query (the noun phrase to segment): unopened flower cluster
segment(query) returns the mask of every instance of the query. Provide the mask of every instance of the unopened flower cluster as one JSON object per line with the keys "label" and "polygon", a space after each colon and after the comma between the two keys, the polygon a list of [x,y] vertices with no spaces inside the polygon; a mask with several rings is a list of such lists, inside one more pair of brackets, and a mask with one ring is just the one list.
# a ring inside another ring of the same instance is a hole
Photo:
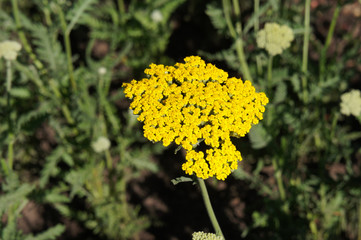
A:
{"label": "unopened flower cluster", "polygon": [[358,90],[352,90],[349,92],[345,93],[341,95],[341,101],[340,105],[341,109],[341,113],[348,116],[352,115],[356,117],[360,116],[361,114],[361,92]]}
{"label": "unopened flower cluster", "polygon": [[[184,59],[185,63],[177,63],[173,66],[168,66],[152,64],[144,72],[149,76],[139,81],[133,80],[129,83],[124,83],[126,97],[133,100],[130,106],[134,113],[139,115],[138,120],[144,123],[144,136],[154,142],[162,141],[165,147],[174,142],[186,149],[186,161],[181,167],[189,176],[195,173],[197,177],[204,179],[215,176],[222,181],[234,170],[238,168],[238,161],[242,160],[241,154],[232,143],[230,137],[242,137],[249,132],[252,124],[256,124],[262,119],[268,99],[264,93],[257,93],[250,81],[243,81],[237,78],[229,78],[227,73],[211,64],[206,64],[199,56],[191,56]],[[197,145],[203,141],[208,148],[204,151],[198,150]]]}
{"label": "unopened flower cluster", "polygon": [[0,43],[0,58],[2,58],[2,57],[7,60],[15,60],[19,51],[21,50],[21,46],[18,42],[12,41],[4,41]]}
{"label": "unopened flower cluster", "polygon": [[225,239],[221,236],[217,236],[216,234],[210,233],[205,233],[201,231],[200,232],[196,232],[192,234],[192,240],[223,240]]}
{"label": "unopened flower cluster", "polygon": [[276,23],[266,23],[264,29],[260,30],[257,34],[257,43],[258,47],[266,49],[269,54],[273,56],[280,54],[286,49],[289,48],[291,43],[294,39],[294,35],[292,29],[285,25],[280,25]]}

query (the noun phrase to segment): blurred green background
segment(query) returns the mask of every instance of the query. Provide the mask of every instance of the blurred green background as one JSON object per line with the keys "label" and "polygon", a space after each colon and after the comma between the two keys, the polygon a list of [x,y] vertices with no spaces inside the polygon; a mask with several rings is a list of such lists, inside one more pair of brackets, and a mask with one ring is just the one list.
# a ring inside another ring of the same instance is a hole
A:
{"label": "blurred green background", "polygon": [[[151,63],[172,65],[190,55],[198,55],[228,72],[230,76],[252,81],[258,91],[265,91],[270,100],[263,119],[245,138],[233,140],[244,157],[238,169],[224,181],[207,180],[211,200],[226,239],[356,239],[361,240],[361,94],[361,2],[356,0],[288,0],[251,1],[151,0],[34,0],[30,1],[0,0],[0,44],[8,40],[19,42],[22,47],[15,60],[7,60],[3,52],[8,49],[0,48],[0,150],[0,240],[90,239],[179,240],[191,239],[191,234],[196,231],[213,232],[198,188],[190,183],[172,184],[170,180],[185,175],[180,168],[184,160],[181,152],[174,154],[177,146],[163,147],[161,143],[151,143],[143,137],[142,126],[128,108],[130,102],[123,97],[122,83],[145,77],[144,70]],[[257,45],[257,34],[271,21],[292,28],[294,38],[289,47],[280,54],[273,56]]]}

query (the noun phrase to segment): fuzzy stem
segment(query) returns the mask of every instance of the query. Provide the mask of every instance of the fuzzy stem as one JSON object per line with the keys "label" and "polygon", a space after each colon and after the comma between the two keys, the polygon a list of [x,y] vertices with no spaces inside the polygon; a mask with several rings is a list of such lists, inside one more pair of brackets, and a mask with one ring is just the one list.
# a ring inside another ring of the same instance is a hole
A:
{"label": "fuzzy stem", "polygon": [[[254,23],[254,29],[255,33],[257,33],[259,29],[259,4],[260,4],[259,0],[255,0],[254,3],[254,13],[256,17]],[[257,54],[256,58],[257,74],[260,75],[262,74],[262,69],[260,57]]]}
{"label": "fuzzy stem", "polygon": [[203,179],[197,178],[201,191],[202,195],[205,205],[207,211],[213,226],[215,230],[217,236],[221,236],[224,238],[222,231],[219,225],[216,217],[211,204],[207,189],[205,183]]}
{"label": "fuzzy stem", "polygon": [[233,0],[233,9],[234,9],[237,21],[236,23],[236,27],[235,29],[232,23],[230,13],[231,9],[231,5],[230,0],[222,0],[223,8],[224,13],[229,32],[232,37],[235,41],[236,45],[236,50],[244,76],[247,80],[253,81],[249,69],[245,56],[243,47],[242,32],[242,28],[240,20],[240,9],[238,0]]}
{"label": "fuzzy stem", "polygon": [[327,36],[325,44],[322,49],[321,52],[320,57],[319,74],[320,82],[322,82],[324,81],[324,77],[326,61],[326,54],[331,42],[332,38],[335,28],[338,17],[340,12],[341,7],[338,3],[335,10],[336,11],[334,11],[330,26]]}
{"label": "fuzzy stem", "polygon": [[60,6],[58,8],[58,12],[62,29],[64,37],[63,35],[63,37],[65,45],[66,54],[67,58],[68,71],[71,85],[74,92],[78,91],[77,90],[77,86],[74,77],[73,69],[72,56],[70,40],[70,31],[67,27],[67,26],[64,14]]}
{"label": "fuzzy stem", "polygon": [[23,28],[21,24],[17,0],[12,0],[12,9],[18,34],[21,42],[25,50],[29,55],[31,59],[34,63],[37,68],[41,70],[43,69],[43,64],[38,60],[36,56],[33,52],[31,47],[26,38],[24,33]]}
{"label": "fuzzy stem", "polygon": [[12,77],[11,60],[7,60],[6,63],[7,72],[6,76],[6,80],[7,100],[7,110],[8,130],[8,142],[9,140],[8,148],[8,152],[7,156],[8,160],[8,170],[9,168],[11,172],[13,168],[13,150],[14,138],[13,127],[13,123],[11,119],[11,109],[10,94],[12,81]]}
{"label": "fuzzy stem", "polygon": [[271,55],[268,60],[267,75],[267,89],[269,93],[270,93],[272,78],[272,70],[273,56]]}
{"label": "fuzzy stem", "polygon": [[306,0],[305,3],[305,17],[304,22],[305,30],[303,44],[303,49],[302,64],[302,68],[301,70],[303,75],[302,78],[303,100],[306,104],[308,101],[307,82],[307,79],[306,74],[307,76],[308,56],[309,41],[310,35],[310,0]]}
{"label": "fuzzy stem", "polygon": [[282,174],[281,169],[280,170],[278,164],[275,159],[272,159],[272,164],[275,171],[275,175],[278,188],[279,192],[279,193],[281,200],[285,200],[286,198],[286,196],[283,184],[282,178]]}
{"label": "fuzzy stem", "polygon": [[118,9],[120,14],[124,14],[125,13],[125,9],[124,2],[123,0],[118,0]]}

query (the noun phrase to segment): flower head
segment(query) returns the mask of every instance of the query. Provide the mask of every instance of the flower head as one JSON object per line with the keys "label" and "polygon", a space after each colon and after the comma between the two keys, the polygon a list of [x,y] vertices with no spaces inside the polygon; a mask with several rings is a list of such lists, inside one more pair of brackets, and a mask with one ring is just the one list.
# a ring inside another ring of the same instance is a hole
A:
{"label": "flower head", "polygon": [[[199,56],[191,56],[184,59],[185,63],[177,63],[173,66],[168,66],[152,64],[144,72],[149,76],[139,81],[133,80],[129,83],[124,83],[126,97],[133,100],[129,108],[134,109],[134,114],[139,114],[138,120],[144,123],[144,136],[154,142],[162,141],[165,147],[174,142],[186,149],[186,161],[181,168],[189,175],[195,173],[197,177],[205,179],[214,176],[223,181],[233,170],[238,168],[238,161],[242,160],[241,155],[231,141],[230,136],[241,137],[248,133],[252,125],[257,123],[262,119],[268,99],[264,93],[257,93],[250,81],[243,81],[237,78],[229,78],[227,73],[211,64],[206,64]],[[207,148],[204,152],[197,149],[198,144],[203,141]]]}
{"label": "flower head", "polygon": [[290,44],[293,40],[294,39],[294,35],[292,29],[285,25],[280,25],[276,23],[266,23],[264,29],[260,30],[257,34],[257,43],[260,48],[262,48],[266,49],[269,54],[273,56],[281,53],[290,46]]}
{"label": "flower head", "polygon": [[352,115],[356,117],[360,116],[361,112],[361,92],[358,90],[352,90],[349,92],[345,93],[341,95],[341,101],[340,105],[341,109],[341,113],[348,116]]}
{"label": "flower head", "polygon": [[158,23],[162,21],[163,19],[163,15],[161,11],[157,9],[152,11],[150,16],[153,22]]}
{"label": "flower head", "polygon": [[17,54],[20,50],[21,49],[21,45],[17,42],[13,41],[4,41],[0,43],[0,58],[3,57],[7,60],[15,60],[17,56]]}
{"label": "flower head", "polygon": [[96,141],[91,144],[93,145],[91,145],[94,151],[98,153],[102,152],[108,149],[109,149],[110,145],[110,142],[108,138],[102,136],[100,137],[96,140]]}
{"label": "flower head", "polygon": [[217,236],[216,234],[210,233],[205,233],[201,231],[199,232],[194,232],[192,235],[192,240],[223,240],[225,239],[221,236]]}

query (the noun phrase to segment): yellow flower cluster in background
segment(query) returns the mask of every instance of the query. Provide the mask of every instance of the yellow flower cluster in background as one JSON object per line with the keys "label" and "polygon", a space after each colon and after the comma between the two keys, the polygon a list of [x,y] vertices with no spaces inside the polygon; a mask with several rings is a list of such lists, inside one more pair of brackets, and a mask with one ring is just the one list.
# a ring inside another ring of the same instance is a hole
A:
{"label": "yellow flower cluster in background", "polygon": [[[223,181],[233,170],[238,168],[238,161],[242,160],[241,154],[231,142],[230,136],[241,137],[248,133],[252,125],[257,123],[262,119],[268,99],[264,93],[256,93],[255,89],[250,82],[235,78],[229,78],[227,73],[211,64],[206,64],[199,56],[191,56],[184,59],[185,63],[177,63],[173,66],[168,66],[152,64],[144,72],[149,76],[139,81],[133,80],[129,83],[123,83],[125,96],[133,100],[130,106],[134,113],[139,115],[138,120],[144,123],[144,136],[154,142],[162,141],[165,147],[174,142],[186,149],[186,161],[181,168],[189,175],[195,173],[197,177],[204,179],[214,176]],[[205,152],[197,149],[198,144],[202,141],[209,147]]]}
{"label": "yellow flower cluster in background", "polygon": [[260,30],[257,34],[257,43],[258,47],[266,49],[269,54],[273,56],[280,54],[286,49],[290,47],[290,43],[294,40],[294,35],[292,29],[285,25],[280,25],[276,23],[266,23],[264,29]]}

